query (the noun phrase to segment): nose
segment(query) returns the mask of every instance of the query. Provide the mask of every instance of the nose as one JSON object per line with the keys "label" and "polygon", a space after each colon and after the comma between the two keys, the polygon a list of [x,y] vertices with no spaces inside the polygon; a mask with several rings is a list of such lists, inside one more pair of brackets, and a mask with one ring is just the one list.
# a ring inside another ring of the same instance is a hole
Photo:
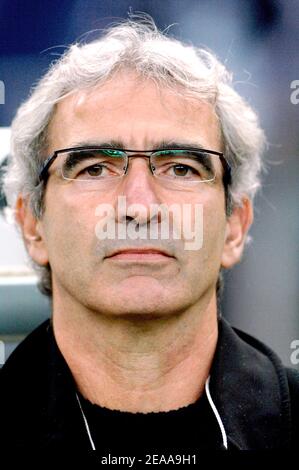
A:
{"label": "nose", "polygon": [[144,224],[149,223],[152,218],[157,216],[150,209],[151,205],[155,204],[156,205],[161,203],[157,194],[157,189],[152,172],[149,167],[149,158],[144,156],[136,156],[129,158],[129,162],[127,172],[123,179],[121,187],[121,195],[126,197],[126,213],[122,213],[118,214],[118,222],[123,222],[134,219],[140,224]]}

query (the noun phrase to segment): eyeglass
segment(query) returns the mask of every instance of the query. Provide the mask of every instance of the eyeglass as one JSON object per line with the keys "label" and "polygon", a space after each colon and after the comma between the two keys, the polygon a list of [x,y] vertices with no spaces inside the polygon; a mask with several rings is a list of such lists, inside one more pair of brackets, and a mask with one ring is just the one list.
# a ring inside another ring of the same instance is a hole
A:
{"label": "eyeglass", "polygon": [[115,186],[116,182],[127,173],[129,165],[129,157],[149,157],[149,167],[151,172],[161,183],[165,187],[172,189],[181,189],[196,188],[198,184],[212,182],[216,179],[217,173],[216,159],[221,161],[223,168],[223,181],[226,187],[231,181],[231,167],[221,152],[199,148],[172,148],[141,151],[124,149],[89,146],[56,150],[42,165],[39,174],[39,182],[46,181],[49,176],[49,169],[53,162],[59,157],[60,163],[58,170],[64,180],[72,181],[88,190],[94,190],[105,189]]}

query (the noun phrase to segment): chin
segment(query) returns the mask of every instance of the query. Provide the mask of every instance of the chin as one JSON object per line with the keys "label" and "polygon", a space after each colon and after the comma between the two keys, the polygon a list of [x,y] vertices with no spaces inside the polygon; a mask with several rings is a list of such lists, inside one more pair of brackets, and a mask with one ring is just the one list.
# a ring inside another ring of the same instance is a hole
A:
{"label": "chin", "polygon": [[159,320],[167,318],[168,315],[164,314],[156,313],[146,313],[142,312],[144,313],[124,313],[117,316],[120,317],[124,320],[137,324],[139,323],[154,322],[155,320]]}
{"label": "chin", "polygon": [[167,283],[163,283],[153,278],[138,276],[140,277],[132,277],[118,283],[112,283],[104,289],[93,289],[89,296],[85,297],[86,301],[85,304],[89,309],[109,317],[119,317],[138,320],[155,319],[173,316],[180,313],[194,302],[183,290]]}
{"label": "chin", "polygon": [[125,298],[118,297],[118,302],[115,302],[106,309],[105,308],[106,315],[109,315],[138,322],[138,321],[142,321],[160,319],[164,318],[165,319],[178,314],[183,311],[186,305],[184,304],[173,302],[173,299],[162,298],[162,296],[153,295],[151,298],[147,298],[143,293],[143,296],[132,295],[130,298],[125,297]]}

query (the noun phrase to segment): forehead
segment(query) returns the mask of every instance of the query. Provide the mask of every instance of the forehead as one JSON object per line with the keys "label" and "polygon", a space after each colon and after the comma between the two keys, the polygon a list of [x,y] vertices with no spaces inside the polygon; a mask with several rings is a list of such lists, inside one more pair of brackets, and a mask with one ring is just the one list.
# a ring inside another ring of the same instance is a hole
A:
{"label": "forehead", "polygon": [[113,140],[124,142],[127,148],[134,148],[141,149],[154,148],[157,143],[164,141],[197,141],[204,146],[219,150],[221,146],[221,135],[219,123],[212,105],[206,102],[185,96],[172,90],[159,87],[151,80],[140,79],[131,73],[119,73],[104,84],[92,89],[78,91],[67,97],[57,104],[55,112],[49,127],[49,151],[76,145],[76,142],[88,141],[92,142]]}

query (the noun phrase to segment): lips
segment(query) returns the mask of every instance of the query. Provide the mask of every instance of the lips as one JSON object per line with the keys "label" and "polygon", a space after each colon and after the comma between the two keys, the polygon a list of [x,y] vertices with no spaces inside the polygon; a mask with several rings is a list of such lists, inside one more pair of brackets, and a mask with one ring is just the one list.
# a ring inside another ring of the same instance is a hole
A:
{"label": "lips", "polygon": [[127,249],[122,249],[114,252],[107,256],[107,258],[120,259],[133,259],[150,260],[161,259],[166,257],[170,258],[172,256],[166,252],[158,249],[148,248],[129,248]]}

